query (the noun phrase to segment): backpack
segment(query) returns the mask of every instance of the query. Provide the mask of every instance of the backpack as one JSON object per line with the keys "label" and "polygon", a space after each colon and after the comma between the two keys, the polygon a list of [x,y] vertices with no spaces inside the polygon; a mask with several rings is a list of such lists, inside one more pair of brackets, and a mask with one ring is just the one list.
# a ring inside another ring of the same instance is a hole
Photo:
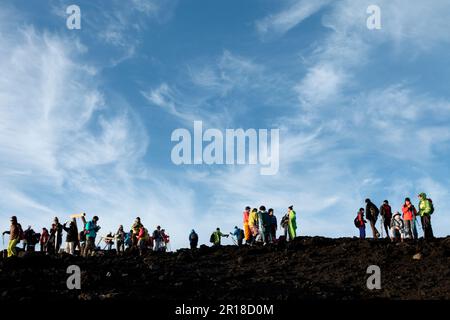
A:
{"label": "backpack", "polygon": [[25,238],[25,234],[22,228],[21,224],[18,223],[17,226],[19,230],[19,240],[24,240]]}
{"label": "backpack", "polygon": [[429,201],[431,211],[430,209],[430,215],[434,213],[434,205],[432,199],[428,199]]}
{"label": "backpack", "polygon": [[215,233],[212,233],[210,237],[210,243],[214,243],[215,241]]}
{"label": "backpack", "polygon": [[286,228],[289,223],[289,219],[288,215],[287,215],[283,216],[283,217],[280,223],[281,227]]}
{"label": "backpack", "polygon": [[359,229],[361,227],[361,223],[359,219],[358,220],[358,215],[354,220],[355,227]]}

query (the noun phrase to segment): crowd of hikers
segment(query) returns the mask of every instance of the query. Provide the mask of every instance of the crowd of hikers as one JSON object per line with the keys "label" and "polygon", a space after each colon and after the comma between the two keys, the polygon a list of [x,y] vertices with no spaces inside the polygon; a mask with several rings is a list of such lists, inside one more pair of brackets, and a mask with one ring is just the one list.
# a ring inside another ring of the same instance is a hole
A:
{"label": "crowd of hikers", "polygon": [[12,216],[10,220],[11,223],[10,230],[3,232],[3,236],[8,233],[10,238],[7,249],[7,257],[17,256],[16,246],[22,241],[24,251],[35,251],[35,245],[40,244],[40,251],[49,254],[56,254],[60,252],[63,238],[63,231],[66,232],[66,245],[65,252],[74,256],[78,251],[81,256],[87,256],[91,255],[100,248],[99,245],[103,241],[105,245],[104,249],[112,250],[112,246],[115,244],[117,253],[124,252],[126,249],[137,250],[142,254],[149,250],[164,252],[168,250],[169,246],[170,238],[166,231],[158,225],[151,235],[141,222],[139,217],[136,218],[129,231],[125,232],[124,228],[121,224],[116,233],[109,232],[105,237],[99,237],[99,241],[96,245],[97,234],[101,227],[98,224],[99,219],[96,215],[90,221],[86,221],[85,214],[77,215],[82,221],[83,229],[79,232],[75,216],[71,221],[61,224],[56,216],[49,230],[43,227],[41,233],[36,233],[30,226],[24,231],[16,216]]}
{"label": "crowd of hikers", "polygon": [[[420,220],[425,240],[434,238],[431,222],[431,216],[434,212],[434,203],[425,193],[421,193],[417,196],[419,200],[418,209],[413,205],[410,198],[406,197],[401,208],[401,212],[397,211],[394,214],[388,200],[384,200],[379,209],[370,199],[365,199],[366,208],[360,208],[354,221],[355,225],[359,230],[360,234],[360,238],[364,239],[366,236],[366,223],[369,223],[373,234],[373,238],[377,239],[383,236],[383,230],[392,241],[402,241],[405,239],[418,239],[418,230],[417,226]],[[381,236],[376,226],[378,217],[381,217]]]}
{"label": "crowd of hikers", "polygon": [[[284,231],[283,235],[277,239],[276,233],[278,228],[277,223],[277,219],[272,208],[266,210],[266,207],[262,205],[259,209],[247,206],[243,213],[243,230],[236,225],[231,233],[222,233],[219,227],[210,236],[210,243],[214,246],[220,246],[222,237],[227,237],[232,236],[232,240],[234,244],[240,246],[244,244],[249,245],[254,245],[258,243],[265,245],[282,240],[291,240],[295,238],[297,229],[296,220],[296,214],[292,206],[288,206],[287,213],[282,217],[280,225]],[[189,236],[189,240],[191,249],[197,248],[198,244],[198,235],[193,229]]]}
{"label": "crowd of hikers", "polygon": [[[77,252],[83,256],[88,256],[101,249],[99,246],[102,240],[106,246],[102,249],[112,250],[114,243],[119,254],[129,250],[137,250],[142,254],[149,250],[164,252],[169,250],[170,237],[159,225],[151,235],[138,216],[127,233],[121,224],[115,233],[110,232],[96,244],[97,234],[100,229],[98,223],[99,219],[96,215],[88,222],[84,213],[72,216],[72,220],[62,224],[56,216],[49,230],[44,227],[41,233],[36,233],[30,226],[24,231],[18,222],[16,216],[11,217],[11,223],[10,230],[2,233],[10,235],[7,250],[8,257],[17,255],[16,246],[22,241],[24,251],[35,251],[35,246],[39,243],[41,251],[50,254],[60,253],[64,230],[66,234],[66,253],[73,255]],[[419,220],[422,227],[425,239],[433,238],[431,219],[434,209],[433,201],[424,192],[418,195],[419,200],[418,211],[409,198],[406,198],[400,211],[393,212],[388,200],[384,201],[379,208],[369,199],[365,200],[366,208],[360,208],[354,221],[355,226],[359,229],[360,239],[366,239],[366,223],[369,223],[374,239],[383,238],[383,230],[392,241],[402,241],[406,239],[418,239],[418,232],[417,225]],[[235,225],[233,232],[223,233],[219,227],[210,235],[210,243],[214,246],[220,246],[222,238],[230,236],[235,245],[265,245],[281,241],[292,241],[297,235],[296,213],[291,205],[280,220],[280,226],[283,230],[282,234],[277,238],[278,223],[273,208],[266,210],[266,206],[262,205],[258,209],[247,206],[243,213],[243,225],[242,229]],[[189,235],[190,249],[198,248],[199,236],[193,229]],[[81,218],[83,229],[79,232],[76,218]],[[381,235],[376,226],[379,217],[381,217]]]}

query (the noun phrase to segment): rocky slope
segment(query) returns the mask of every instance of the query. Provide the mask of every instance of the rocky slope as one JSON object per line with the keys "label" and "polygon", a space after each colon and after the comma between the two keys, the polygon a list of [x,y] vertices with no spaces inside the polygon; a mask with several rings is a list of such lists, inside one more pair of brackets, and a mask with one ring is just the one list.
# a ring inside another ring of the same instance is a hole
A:
{"label": "rocky slope", "polygon": [[[218,248],[203,247],[196,251],[180,250],[175,253],[149,253],[142,257],[130,253],[122,256],[109,252],[94,257],[84,258],[67,256],[51,257],[35,253],[12,259],[0,259],[0,302],[46,300],[59,301],[102,300],[107,301],[135,299],[140,300],[166,299],[239,300],[331,299],[335,300],[372,299],[450,299],[450,237],[427,242],[393,244],[386,240],[362,240],[346,238],[338,239],[301,237],[290,243],[259,247],[241,247],[229,246]],[[69,275],[65,272],[69,265],[78,265],[81,270],[81,290],[68,290],[66,284]],[[381,271],[381,290],[367,290],[366,282],[370,274],[365,273],[369,265],[378,265]]]}

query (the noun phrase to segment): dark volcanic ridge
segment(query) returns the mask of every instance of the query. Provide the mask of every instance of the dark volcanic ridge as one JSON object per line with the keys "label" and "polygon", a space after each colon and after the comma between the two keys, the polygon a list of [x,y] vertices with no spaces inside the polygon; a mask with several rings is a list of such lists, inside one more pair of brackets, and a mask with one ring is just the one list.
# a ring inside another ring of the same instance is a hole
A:
{"label": "dark volcanic ridge", "polygon": [[[265,247],[229,246],[214,248],[204,246],[194,251],[183,249],[173,253],[160,253],[150,252],[143,256],[131,253],[119,256],[112,252],[99,252],[97,256],[85,258],[63,255],[56,257],[46,256],[39,253],[26,254],[18,258],[0,259],[0,301],[70,301],[161,300],[288,300],[321,300],[325,299],[342,300],[365,299],[450,299],[450,237],[425,242],[422,238],[418,242],[392,243],[388,240],[363,240],[348,238],[334,239],[319,237],[300,237],[289,243],[282,243]],[[68,290],[66,283],[69,276],[66,272],[69,265],[78,265],[81,270],[81,290]],[[366,285],[368,277],[367,268],[371,265],[378,265],[381,271],[381,289],[369,290]]]}

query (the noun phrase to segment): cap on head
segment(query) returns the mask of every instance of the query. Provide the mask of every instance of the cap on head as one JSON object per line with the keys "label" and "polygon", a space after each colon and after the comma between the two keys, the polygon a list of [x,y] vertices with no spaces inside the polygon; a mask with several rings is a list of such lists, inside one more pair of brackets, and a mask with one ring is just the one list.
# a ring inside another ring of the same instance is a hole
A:
{"label": "cap on head", "polygon": [[288,209],[293,210],[293,205],[292,205],[288,207]]}
{"label": "cap on head", "polygon": [[365,203],[369,203],[370,201],[369,197],[368,199],[367,197],[365,200]]}
{"label": "cap on head", "polygon": [[386,200],[382,201],[386,204],[389,204],[388,200]]}
{"label": "cap on head", "polygon": [[12,216],[10,220],[16,222],[17,222],[17,217],[16,216]]}
{"label": "cap on head", "polygon": [[218,231],[221,229],[219,227],[215,229]]}
{"label": "cap on head", "polygon": [[266,209],[264,205],[261,205],[259,209],[262,211],[265,211]]}
{"label": "cap on head", "polygon": [[251,210],[251,207],[247,206],[246,205],[245,210]]}

